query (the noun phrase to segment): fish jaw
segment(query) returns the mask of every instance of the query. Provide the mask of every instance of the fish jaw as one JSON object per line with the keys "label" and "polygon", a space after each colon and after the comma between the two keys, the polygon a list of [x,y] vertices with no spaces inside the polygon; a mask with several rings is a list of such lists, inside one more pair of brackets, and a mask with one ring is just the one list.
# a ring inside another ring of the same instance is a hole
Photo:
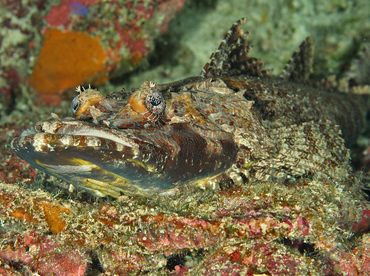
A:
{"label": "fish jaw", "polygon": [[[110,196],[117,197],[123,194],[139,194],[148,196],[166,191],[179,185],[218,174],[231,166],[237,153],[237,148],[230,135],[217,140],[211,141],[199,134],[187,124],[171,124],[162,129],[144,130],[117,130],[87,122],[69,119],[45,121],[40,123],[33,128],[24,131],[21,136],[14,139],[11,143],[12,150],[21,158],[42,171],[62,179],[76,186],[87,190],[97,196]],[[198,154],[194,157],[194,151]]]}
{"label": "fish jaw", "polygon": [[128,131],[117,131],[81,121],[69,120],[58,120],[49,122],[43,122],[28,130],[24,131],[20,137],[14,139],[11,144],[12,150],[21,158],[40,170],[58,177],[66,181],[91,191],[98,196],[110,195],[117,198],[123,190],[127,193],[141,193],[170,188],[165,182],[157,181],[154,186],[144,180],[149,173],[153,178],[162,171],[167,161],[167,153],[154,145],[147,144],[137,138]]}

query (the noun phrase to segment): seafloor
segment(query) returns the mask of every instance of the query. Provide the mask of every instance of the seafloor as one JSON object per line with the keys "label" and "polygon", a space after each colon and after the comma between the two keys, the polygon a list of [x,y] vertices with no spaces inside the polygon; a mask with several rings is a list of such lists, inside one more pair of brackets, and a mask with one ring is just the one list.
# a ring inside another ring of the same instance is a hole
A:
{"label": "seafloor", "polygon": [[[1,145],[0,168],[0,275],[366,275],[370,270],[370,203],[361,190],[369,163],[362,153],[368,145],[369,134],[362,137],[352,155],[356,162],[356,169],[361,173],[355,186],[348,187],[347,183],[332,184],[324,181],[302,179],[293,185],[284,185],[270,181],[220,191],[206,190],[193,187],[183,187],[180,192],[157,198],[122,196],[117,199],[93,197],[59,180],[34,170],[10,151],[10,140],[38,121],[51,118],[51,112],[61,117],[70,116],[70,103],[75,94],[74,89],[68,89],[59,97],[58,106],[46,97],[40,98],[31,86],[22,81],[12,86],[16,94],[9,90],[0,93],[0,141]],[[147,79],[162,84],[198,74],[233,22],[242,17],[249,18],[244,28],[250,31],[254,47],[252,55],[261,59],[278,74],[302,41],[310,34],[316,42],[313,78],[323,78],[333,74],[339,75],[349,68],[352,60],[364,44],[370,39],[369,0],[355,0],[307,1],[303,0],[197,1],[188,0],[170,24],[168,30],[153,38],[151,52],[141,60],[140,65],[124,75],[118,75],[97,89],[104,93],[137,87]],[[7,29],[11,21],[17,23],[17,14],[10,15],[2,10],[0,16],[2,22],[0,55],[2,72],[0,86],[8,86],[11,64],[24,65],[24,72],[16,71],[25,79],[30,76],[35,60],[28,64],[27,57],[17,56],[17,60],[11,60],[7,47],[13,43],[19,47],[29,47],[24,44],[17,44],[13,29]],[[5,6],[14,1],[1,0],[0,4]],[[25,5],[33,1],[18,1]],[[41,44],[39,37],[35,43]]]}

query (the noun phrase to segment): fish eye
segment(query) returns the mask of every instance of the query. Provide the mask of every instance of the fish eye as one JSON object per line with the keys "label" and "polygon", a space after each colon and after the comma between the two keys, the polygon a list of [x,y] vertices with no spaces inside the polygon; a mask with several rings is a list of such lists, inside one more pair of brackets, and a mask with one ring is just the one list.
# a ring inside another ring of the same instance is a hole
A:
{"label": "fish eye", "polygon": [[79,96],[77,96],[72,100],[71,105],[71,109],[74,115],[75,115],[79,107],[80,102],[79,100]]}
{"label": "fish eye", "polygon": [[146,106],[148,110],[149,111],[154,114],[157,115],[161,114],[165,109],[165,100],[160,92],[156,89],[152,89],[150,93],[146,96],[145,103]]}

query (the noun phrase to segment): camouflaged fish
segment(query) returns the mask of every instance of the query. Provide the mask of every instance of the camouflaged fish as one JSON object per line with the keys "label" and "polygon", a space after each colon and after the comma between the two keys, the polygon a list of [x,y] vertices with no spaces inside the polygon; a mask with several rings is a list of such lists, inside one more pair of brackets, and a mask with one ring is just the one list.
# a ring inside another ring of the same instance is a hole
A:
{"label": "camouflaged fish", "polygon": [[[344,144],[343,137],[350,145],[362,130],[365,122],[366,98],[360,95],[321,90],[316,83],[310,83],[308,79],[311,69],[313,53],[312,38],[307,38],[290,60],[279,78],[272,78],[267,70],[262,70],[262,62],[248,55],[249,49],[248,34],[241,30],[242,19],[234,24],[199,76],[161,85],[146,81],[140,88],[129,93],[122,91],[109,94],[105,97],[96,90],[77,88],[78,95],[73,100],[71,106],[74,117],[41,122],[34,127],[25,131],[11,142],[12,151],[38,169],[85,189],[98,196],[109,196],[117,197],[122,194],[138,194],[151,195],[164,192],[177,186],[190,184],[220,188],[272,177],[285,179],[302,177],[323,178],[339,181],[347,178],[350,171],[348,151]],[[321,87],[328,86],[328,81],[320,83]],[[355,85],[347,89],[356,90]]]}

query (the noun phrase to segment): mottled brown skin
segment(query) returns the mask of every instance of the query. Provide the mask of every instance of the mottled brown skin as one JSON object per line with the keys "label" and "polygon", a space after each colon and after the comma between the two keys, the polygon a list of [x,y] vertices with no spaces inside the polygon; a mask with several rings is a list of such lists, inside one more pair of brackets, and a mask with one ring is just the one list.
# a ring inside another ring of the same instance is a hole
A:
{"label": "mottled brown skin", "polygon": [[229,87],[247,90],[244,94],[246,99],[255,102],[253,106],[259,113],[263,121],[268,121],[268,126],[272,127],[285,126],[298,123],[322,120],[328,120],[334,124],[339,125],[347,146],[351,146],[355,143],[357,138],[364,130],[366,119],[366,114],[368,107],[368,97],[364,95],[360,95],[322,90],[303,84],[274,79],[261,79],[257,77],[241,76],[235,77],[223,77],[221,78]]}
{"label": "mottled brown skin", "polygon": [[79,94],[72,102],[74,118],[59,119],[48,122],[42,122],[12,141],[12,148],[19,156],[38,168],[88,190],[96,195],[118,197],[121,193],[153,195],[178,186],[192,184],[217,188],[225,182],[234,185],[270,178],[291,179],[306,177],[337,182],[350,178],[349,153],[344,144],[343,136],[351,146],[365,125],[366,97],[359,95],[324,91],[308,85],[312,62],[312,39],[308,38],[301,44],[300,51],[293,54],[280,78],[272,78],[267,71],[262,69],[262,62],[248,55],[250,47],[246,40],[246,35],[240,28],[242,20],[234,24],[199,76],[161,85],[147,81],[138,89],[129,95],[123,92],[105,97],[90,88],[82,91],[78,89]]}

